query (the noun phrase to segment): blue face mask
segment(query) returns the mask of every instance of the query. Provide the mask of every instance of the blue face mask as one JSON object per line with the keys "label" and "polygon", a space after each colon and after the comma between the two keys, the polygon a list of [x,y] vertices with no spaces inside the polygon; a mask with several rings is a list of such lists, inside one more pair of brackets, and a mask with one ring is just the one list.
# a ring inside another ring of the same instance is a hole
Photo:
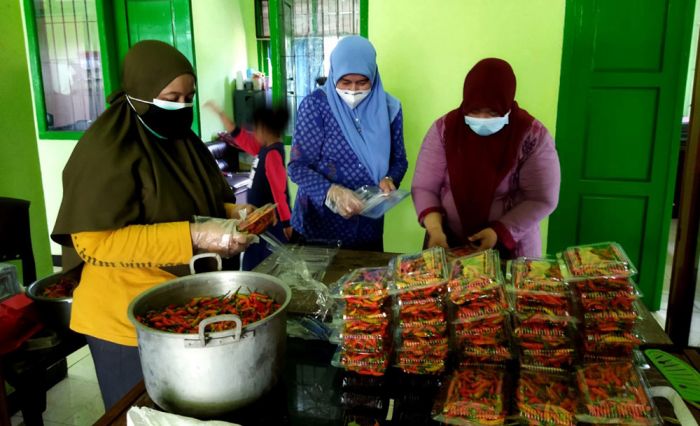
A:
{"label": "blue face mask", "polygon": [[488,136],[500,131],[503,127],[509,123],[509,117],[510,111],[502,117],[484,118],[478,118],[467,116],[464,117],[466,123],[471,129],[475,133],[481,136]]}

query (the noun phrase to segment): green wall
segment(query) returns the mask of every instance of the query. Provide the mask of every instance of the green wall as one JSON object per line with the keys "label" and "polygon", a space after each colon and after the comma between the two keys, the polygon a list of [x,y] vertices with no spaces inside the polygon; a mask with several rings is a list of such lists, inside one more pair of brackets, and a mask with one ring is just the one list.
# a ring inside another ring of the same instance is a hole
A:
{"label": "green wall", "polygon": [[[235,87],[236,70],[244,72],[248,67],[248,44],[255,44],[254,36],[255,32],[254,15],[250,15],[253,0],[207,0],[205,1],[191,1],[195,54],[198,78],[197,97],[200,106],[201,134],[203,141],[211,140],[222,128],[219,118],[203,106],[206,101],[212,100],[223,108],[232,117],[232,91]],[[253,41],[249,43],[247,31],[251,28],[246,22],[252,20]]]}
{"label": "green wall", "polygon": [[3,18],[3,34],[0,38],[0,52],[3,52],[3,59],[0,63],[0,92],[3,100],[0,104],[0,128],[2,132],[0,139],[0,168],[1,172],[0,187],[0,196],[25,199],[31,202],[30,212],[32,240],[38,277],[44,276],[52,272],[47,222],[45,212],[37,143],[33,114],[29,72],[26,58],[22,15],[19,0],[0,2],[0,14]]}
{"label": "green wall", "polygon": [[[369,0],[369,37],[378,52],[378,64],[384,86],[392,94],[399,98],[403,105],[405,142],[410,169],[401,188],[409,189],[415,163],[423,138],[433,121],[459,104],[464,77],[470,68],[483,57],[500,57],[510,62],[518,78],[517,101],[542,122],[553,134],[555,128],[563,34],[565,0],[442,0],[438,2],[395,0]],[[385,250],[399,252],[414,251],[420,248],[424,231],[417,223],[412,201],[405,201],[386,216]]]}

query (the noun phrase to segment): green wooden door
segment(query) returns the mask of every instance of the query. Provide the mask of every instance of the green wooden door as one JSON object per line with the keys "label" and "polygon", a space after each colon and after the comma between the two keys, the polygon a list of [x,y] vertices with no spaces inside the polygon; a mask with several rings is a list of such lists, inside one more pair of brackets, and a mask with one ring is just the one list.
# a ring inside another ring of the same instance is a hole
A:
{"label": "green wooden door", "polygon": [[647,305],[653,310],[659,309],[679,145],[682,106],[695,0],[571,0],[567,2],[557,129],[557,143],[562,169],[562,182],[559,205],[549,224],[549,252],[557,251],[569,245],[612,240],[622,244],[640,271],[638,279]]}
{"label": "green wooden door", "polygon": [[[134,44],[142,40],[159,40],[174,46],[187,57],[196,69],[190,0],[114,0],[114,7],[115,25],[117,34],[116,41],[120,60],[120,64],[129,48]],[[199,118],[198,103],[194,102],[194,113],[193,130],[199,134]]]}

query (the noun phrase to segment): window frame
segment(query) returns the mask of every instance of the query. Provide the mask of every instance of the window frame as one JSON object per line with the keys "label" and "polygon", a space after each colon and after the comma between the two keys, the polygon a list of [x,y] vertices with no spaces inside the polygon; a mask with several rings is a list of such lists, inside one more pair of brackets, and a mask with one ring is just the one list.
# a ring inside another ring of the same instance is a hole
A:
{"label": "window frame", "polygon": [[[41,71],[41,61],[38,35],[35,14],[34,0],[23,0],[28,55],[35,110],[38,138],[44,140],[79,140],[86,131],[74,131],[50,130],[47,125],[43,75]],[[102,75],[105,100],[113,90],[119,86],[118,62],[112,56],[116,50],[112,48],[115,44],[113,26],[113,17],[105,11],[113,10],[113,0],[95,0]]]}

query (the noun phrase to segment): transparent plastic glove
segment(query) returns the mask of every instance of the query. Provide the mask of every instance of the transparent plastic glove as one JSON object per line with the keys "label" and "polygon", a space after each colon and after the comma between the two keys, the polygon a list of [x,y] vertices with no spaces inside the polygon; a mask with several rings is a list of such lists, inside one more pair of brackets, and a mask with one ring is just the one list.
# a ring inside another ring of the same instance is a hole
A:
{"label": "transparent plastic glove", "polygon": [[238,232],[236,228],[237,221],[229,219],[224,219],[199,216],[195,216],[195,222],[190,224],[190,228],[194,251],[197,253],[215,253],[225,258],[232,257],[244,251],[256,236]]}
{"label": "transparent plastic glove", "polygon": [[326,196],[325,204],[330,210],[346,219],[347,219],[361,212],[364,206],[361,200],[356,196],[354,192],[340,185],[332,184]]}

